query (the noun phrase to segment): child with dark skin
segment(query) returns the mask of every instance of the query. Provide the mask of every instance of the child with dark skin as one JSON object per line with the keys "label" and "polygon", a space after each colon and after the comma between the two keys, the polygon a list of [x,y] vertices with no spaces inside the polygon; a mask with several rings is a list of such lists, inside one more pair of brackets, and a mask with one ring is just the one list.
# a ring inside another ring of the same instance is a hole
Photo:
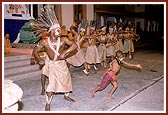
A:
{"label": "child with dark skin", "polygon": [[94,96],[97,91],[101,91],[107,87],[110,82],[112,83],[113,87],[111,90],[109,96],[108,94],[108,99],[112,99],[112,96],[114,92],[115,92],[118,87],[118,84],[116,75],[119,73],[121,66],[122,65],[129,67],[132,67],[136,69],[142,69],[141,65],[139,64],[134,64],[128,63],[125,61],[124,60],[124,56],[123,52],[119,50],[119,51],[116,52],[116,56],[114,60],[110,63],[110,67],[108,68],[107,72],[105,72],[104,76],[100,84],[93,90],[92,89],[91,96],[94,97]]}

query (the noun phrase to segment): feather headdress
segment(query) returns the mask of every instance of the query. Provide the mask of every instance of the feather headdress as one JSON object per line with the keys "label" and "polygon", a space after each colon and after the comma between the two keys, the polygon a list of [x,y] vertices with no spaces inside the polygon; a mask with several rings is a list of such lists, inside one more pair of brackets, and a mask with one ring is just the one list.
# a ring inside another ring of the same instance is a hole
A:
{"label": "feather headdress", "polygon": [[88,25],[88,21],[87,20],[83,20],[83,18],[81,22],[78,26],[78,33],[80,33],[80,31],[86,31],[87,25]]}
{"label": "feather headdress", "polygon": [[48,4],[44,6],[41,10],[41,12],[39,16],[35,22],[36,23],[31,23],[30,27],[31,25],[35,30],[36,28],[36,32],[41,33],[45,32],[48,33],[52,30],[54,29],[56,30],[60,29],[60,25],[59,25],[55,12],[53,3],[52,5]]}
{"label": "feather headdress", "polygon": [[91,29],[95,30],[96,28],[96,22],[97,21],[94,20],[90,21],[90,23]]}
{"label": "feather headdress", "polygon": [[109,26],[109,30],[114,31],[118,30],[117,29],[116,24],[114,21],[110,23]]}

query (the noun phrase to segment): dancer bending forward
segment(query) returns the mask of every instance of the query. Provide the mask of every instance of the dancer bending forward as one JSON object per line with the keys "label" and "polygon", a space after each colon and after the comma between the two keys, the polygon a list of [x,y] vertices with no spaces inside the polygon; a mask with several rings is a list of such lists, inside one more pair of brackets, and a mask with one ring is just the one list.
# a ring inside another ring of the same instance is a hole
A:
{"label": "dancer bending forward", "polygon": [[121,67],[120,66],[122,65],[135,68],[138,69],[142,69],[141,65],[139,64],[131,64],[124,61],[124,56],[123,52],[119,50],[119,51],[116,52],[116,56],[114,60],[110,63],[110,68],[106,71],[108,72],[105,72],[104,76],[100,84],[93,90],[92,90],[91,94],[93,98],[94,96],[97,91],[101,91],[107,87],[110,82],[113,84],[113,88],[112,88],[108,97],[108,99],[112,99],[112,95],[118,87],[117,77],[116,76],[119,72]]}

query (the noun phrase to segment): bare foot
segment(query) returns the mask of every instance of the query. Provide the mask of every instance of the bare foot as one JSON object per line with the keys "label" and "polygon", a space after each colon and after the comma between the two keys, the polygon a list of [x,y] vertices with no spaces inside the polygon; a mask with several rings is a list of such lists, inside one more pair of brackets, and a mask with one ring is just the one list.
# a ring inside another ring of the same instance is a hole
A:
{"label": "bare foot", "polygon": [[64,99],[71,102],[75,102],[76,101],[68,96],[65,96],[64,94]]}
{"label": "bare foot", "polygon": [[98,71],[96,69],[94,74],[97,74]]}
{"label": "bare foot", "polygon": [[50,111],[50,104],[46,104],[45,107],[45,111]]}
{"label": "bare foot", "polygon": [[109,100],[114,99],[112,96],[109,96],[107,99]]}
{"label": "bare foot", "polygon": [[89,75],[89,70],[88,72],[85,68],[83,71],[86,75]]}
{"label": "bare foot", "polygon": [[36,63],[34,58],[30,58],[30,64],[33,65]]}
{"label": "bare foot", "polygon": [[45,95],[45,90],[42,90],[41,93],[41,95]]}
{"label": "bare foot", "polygon": [[96,74],[98,70],[98,69],[94,64],[95,74]]}
{"label": "bare foot", "polygon": [[93,90],[91,93],[91,97],[93,98],[95,93]]}

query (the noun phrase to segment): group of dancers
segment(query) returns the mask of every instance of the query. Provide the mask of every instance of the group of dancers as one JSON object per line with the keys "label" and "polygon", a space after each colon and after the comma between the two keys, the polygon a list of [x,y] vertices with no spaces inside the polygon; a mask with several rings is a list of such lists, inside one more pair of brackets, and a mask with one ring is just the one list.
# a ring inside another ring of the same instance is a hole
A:
{"label": "group of dancers", "polygon": [[[46,101],[45,110],[50,112],[50,105],[54,94],[59,93],[64,93],[64,99],[71,102],[75,102],[75,100],[68,95],[72,92],[72,86],[71,75],[68,67],[71,65],[77,67],[83,65],[85,69],[82,71],[86,74],[89,74],[90,66],[92,63],[96,74],[98,69],[97,63],[102,63],[103,67],[107,69],[107,61],[106,56],[111,58],[109,66],[106,73],[103,78],[102,82],[91,92],[92,98],[96,92],[103,90],[111,81],[114,86],[111,91],[109,95],[109,99],[111,99],[114,92],[118,88],[116,75],[117,75],[120,69],[120,65],[122,64],[133,67],[137,69],[142,69],[141,64],[130,64],[124,61],[124,53],[129,55],[134,52],[133,40],[137,40],[137,35],[133,32],[134,30],[127,25],[125,28],[122,24],[112,24],[109,28],[109,31],[107,31],[108,28],[103,26],[98,30],[94,26],[90,25],[90,26],[81,23],[81,27],[73,24],[68,32],[65,26],[60,27],[54,9],[54,5],[47,4],[44,7],[41,14],[35,22],[30,25],[33,29],[35,29],[38,34],[41,35],[41,39],[35,47],[34,47],[30,61],[31,64],[35,64],[36,61],[42,70],[41,81],[42,85],[42,89],[41,94],[46,96]],[[41,55],[44,51],[47,54],[45,60]],[[45,89],[45,83],[47,77],[49,81],[47,87]]]}
{"label": "group of dancers", "polygon": [[[121,51],[125,54],[125,58],[127,55],[129,59],[133,59],[134,47],[134,41],[140,40],[140,36],[135,33],[134,25],[129,22],[124,25],[122,22],[116,23],[117,22],[112,22],[110,26],[108,28],[104,26],[100,27],[100,29],[95,28],[95,25],[89,25],[84,23],[79,25],[81,25],[82,26],[73,25],[70,27],[70,31],[69,32],[67,31],[66,33],[68,38],[76,43],[78,47],[77,48],[77,53],[70,57],[66,59],[67,64],[73,66],[78,67],[82,65],[84,66],[83,72],[88,75],[90,69],[90,65],[93,65],[96,74],[98,69],[97,64],[101,63],[101,65],[105,68],[109,67],[109,62],[111,62],[114,58],[116,56],[116,52],[120,50]],[[65,31],[65,26],[63,26],[63,31]],[[110,59],[108,62],[109,57]]]}

